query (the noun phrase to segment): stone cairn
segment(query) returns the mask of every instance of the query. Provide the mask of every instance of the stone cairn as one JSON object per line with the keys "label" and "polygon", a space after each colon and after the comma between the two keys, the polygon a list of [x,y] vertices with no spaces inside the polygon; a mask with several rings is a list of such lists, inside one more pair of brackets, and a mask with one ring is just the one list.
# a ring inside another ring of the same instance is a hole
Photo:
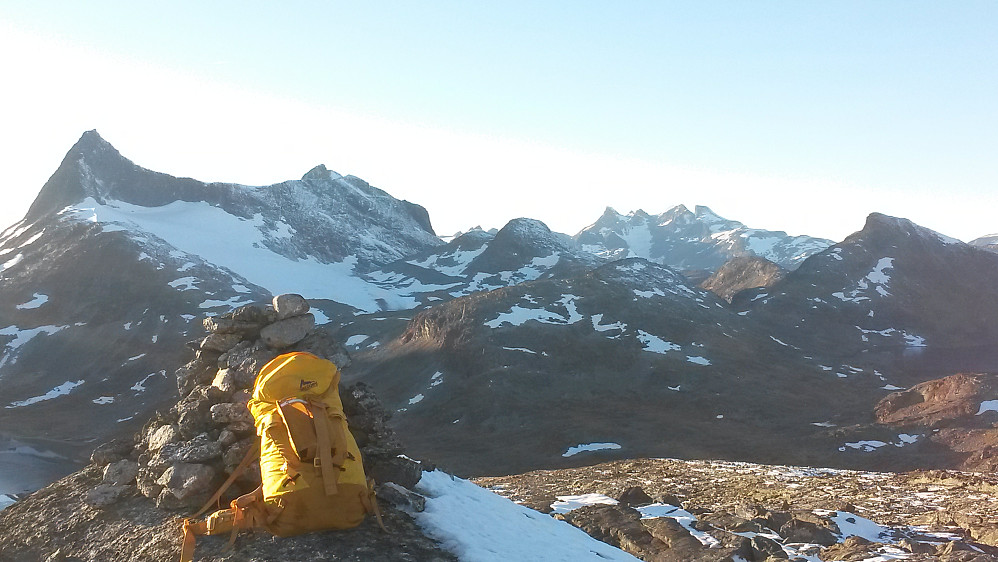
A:
{"label": "stone cairn", "polygon": [[[120,439],[99,446],[90,461],[105,468],[103,482],[88,493],[87,503],[102,507],[138,493],[155,501],[156,506],[169,511],[201,507],[240,462],[258,437],[247,404],[259,369],[281,353],[303,350],[332,361],[342,370],[351,363],[346,351],[325,330],[315,328],[315,319],[306,300],[299,295],[287,294],[275,297],[271,306],[246,305],[222,315],[205,318],[203,324],[209,335],[191,344],[196,350],[195,358],[175,371],[181,399],[168,412],[156,412],[132,440]],[[362,382],[339,388],[348,423],[362,453],[366,472],[379,483],[379,497],[421,511],[423,498],[409,491],[419,480],[422,466],[402,454],[402,446],[388,423],[390,415],[381,405],[371,389]],[[223,497],[223,505],[232,498],[255,489],[260,483],[259,462],[253,463]]]}

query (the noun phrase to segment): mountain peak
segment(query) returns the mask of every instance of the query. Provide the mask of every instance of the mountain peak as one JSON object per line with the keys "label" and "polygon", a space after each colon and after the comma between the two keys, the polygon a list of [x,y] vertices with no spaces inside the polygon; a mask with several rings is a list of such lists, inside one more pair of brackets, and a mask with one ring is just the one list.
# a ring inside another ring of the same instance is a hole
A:
{"label": "mountain peak", "polygon": [[870,235],[891,237],[908,236],[915,236],[947,244],[962,244],[962,242],[917,224],[908,219],[890,216],[879,212],[873,212],[868,217],[864,229],[852,236],[859,236]]}
{"label": "mountain peak", "polygon": [[319,164],[310,170],[302,177],[302,181],[306,181],[313,180],[311,181],[331,180],[340,179],[342,176],[334,171],[328,170],[324,164]]}
{"label": "mountain peak", "polygon": [[101,199],[100,192],[104,191],[103,178],[123,169],[136,167],[133,163],[125,158],[94,129],[84,132],[80,138],[67,153],[60,165],[43,187],[29,209],[25,218],[31,220],[38,218],[46,213],[80,201],[89,196]]}
{"label": "mountain peak", "polygon": [[685,218],[687,221],[695,216],[693,214],[685,205],[680,204],[659,215],[660,224],[666,224],[681,217]]}

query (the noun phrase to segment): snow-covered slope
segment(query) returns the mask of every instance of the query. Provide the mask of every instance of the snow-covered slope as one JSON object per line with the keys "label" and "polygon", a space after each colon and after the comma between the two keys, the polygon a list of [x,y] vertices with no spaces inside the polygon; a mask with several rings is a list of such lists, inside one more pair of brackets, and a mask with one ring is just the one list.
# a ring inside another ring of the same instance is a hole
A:
{"label": "snow-covered slope", "polygon": [[512,560],[541,560],[553,562],[598,561],[638,561],[635,557],[590,536],[565,522],[517,504],[471,483],[438,470],[424,473],[417,490],[427,497],[426,511],[416,514],[417,520],[427,534],[441,542],[443,548],[452,552],[461,560],[480,562],[506,562]]}
{"label": "snow-covered slope", "polygon": [[731,258],[739,256],[760,256],[788,269],[794,269],[807,257],[830,246],[833,241],[804,236],[790,236],[783,232],[748,228],[740,222],[724,219],[705,206],[697,206],[693,212],[681,204],[655,217],[639,210],[623,216],[610,208],[592,225],[582,230],[574,238],[583,249],[606,258],[641,257],[681,270],[694,269],[716,270]]}

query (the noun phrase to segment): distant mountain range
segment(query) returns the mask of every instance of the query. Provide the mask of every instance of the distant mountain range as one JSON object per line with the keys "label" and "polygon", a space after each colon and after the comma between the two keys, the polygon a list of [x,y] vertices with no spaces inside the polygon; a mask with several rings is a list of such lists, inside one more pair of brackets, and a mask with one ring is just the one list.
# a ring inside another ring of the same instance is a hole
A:
{"label": "distant mountain range", "polygon": [[[258,188],[177,178],[138,167],[91,130],[83,135],[38,195],[25,218],[0,235],[0,427],[9,438],[55,440],[67,456],[114,436],[129,435],[155,410],[177,401],[173,371],[191,356],[185,342],[205,337],[199,318],[290,291],[308,297],[318,321],[345,343],[355,359],[344,377],[369,382],[396,413],[397,429],[414,451],[464,474],[486,474],[581,463],[590,458],[645,456],[704,457],[871,468],[965,465],[966,456],[926,432],[908,434],[874,421],[874,406],[889,393],[963,370],[998,370],[998,353],[991,349],[998,331],[998,259],[991,237],[964,244],[899,218],[873,213],[862,230],[839,242],[756,229],[719,217],[706,207],[676,207],[658,216],[607,210],[595,223],[573,236],[553,232],[539,221],[521,217],[492,233],[476,228],[445,242],[435,234],[425,208],[318,165],[300,179]],[[575,446],[611,442],[611,447],[569,455]],[[868,450],[855,443],[890,443]]]}

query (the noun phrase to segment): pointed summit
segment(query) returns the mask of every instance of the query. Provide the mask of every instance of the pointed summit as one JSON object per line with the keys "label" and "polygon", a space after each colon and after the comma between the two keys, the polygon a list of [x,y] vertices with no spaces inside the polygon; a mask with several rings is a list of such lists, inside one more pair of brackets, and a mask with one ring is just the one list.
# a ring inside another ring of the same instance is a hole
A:
{"label": "pointed summit", "polygon": [[306,173],[302,178],[302,181],[310,181],[333,180],[340,179],[342,176],[334,171],[328,170],[324,164],[319,164]]}
{"label": "pointed summit", "polygon": [[46,183],[31,206],[25,218],[31,220],[37,219],[48,212],[59,209],[82,200],[89,196],[93,196],[99,200],[104,187],[103,180],[96,174],[106,169],[120,168],[134,165],[122,156],[112,145],[102,138],[96,130],[89,130],[84,133],[68,152],[58,168]]}

